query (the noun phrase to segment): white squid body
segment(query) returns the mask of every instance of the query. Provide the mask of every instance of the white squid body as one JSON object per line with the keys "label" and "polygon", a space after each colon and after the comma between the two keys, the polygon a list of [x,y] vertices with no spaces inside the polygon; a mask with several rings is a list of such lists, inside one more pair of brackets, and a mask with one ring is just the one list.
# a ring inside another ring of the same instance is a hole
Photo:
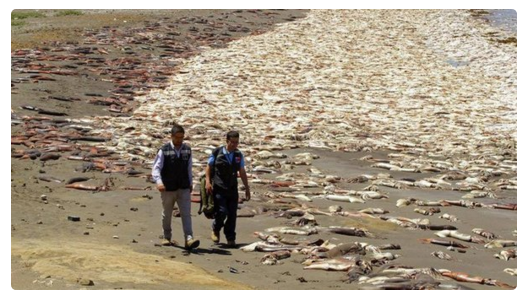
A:
{"label": "white squid body", "polygon": [[342,195],[326,195],[325,198],[329,200],[336,201],[344,202],[359,203],[365,203],[365,202],[362,198],[353,196],[346,195],[348,196]]}
{"label": "white squid body", "polygon": [[504,269],[504,271],[505,272],[511,275],[516,276],[517,276],[517,268],[508,268]]}
{"label": "white squid body", "polygon": [[240,250],[241,250],[245,252],[251,252],[255,251],[256,247],[261,244],[265,244],[264,243],[263,241],[257,241],[259,242],[255,242],[246,246],[241,247]]}
{"label": "white squid body", "polygon": [[443,230],[441,231],[433,233],[438,236],[443,238],[446,237],[450,237],[470,242],[472,239],[471,235],[469,235],[457,232],[456,230]]}
{"label": "white squid body", "polygon": [[317,234],[318,230],[315,228],[304,228],[300,229],[300,228],[280,227],[276,227],[272,228],[269,228],[264,231],[269,232],[278,232],[282,234],[303,235]]}
{"label": "white squid body", "polygon": [[500,248],[512,246],[517,246],[517,241],[509,240],[504,240],[496,239],[498,240],[493,240],[487,243],[484,247],[487,248],[491,249],[492,248]]}
{"label": "white squid body", "polygon": [[326,259],[328,260],[306,261],[302,263],[305,265],[304,269],[314,269],[330,271],[346,271],[355,266],[356,264],[355,260],[335,259]]}

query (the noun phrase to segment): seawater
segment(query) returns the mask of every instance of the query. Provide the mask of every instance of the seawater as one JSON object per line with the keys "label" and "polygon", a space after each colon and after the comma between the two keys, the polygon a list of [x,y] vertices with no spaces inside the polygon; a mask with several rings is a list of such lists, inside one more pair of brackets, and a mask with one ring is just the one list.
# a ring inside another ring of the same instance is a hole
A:
{"label": "seawater", "polygon": [[[517,14],[516,10],[512,9],[490,9],[488,15],[484,16],[489,22],[492,27],[500,28],[505,31],[517,34]],[[446,62],[456,68],[469,65],[467,62],[459,61],[452,59],[448,59]]]}
{"label": "seawater", "polygon": [[517,14],[516,10],[512,9],[496,9],[491,10],[487,10],[491,13],[485,17],[490,21],[492,26],[500,28],[510,32],[517,33]]}

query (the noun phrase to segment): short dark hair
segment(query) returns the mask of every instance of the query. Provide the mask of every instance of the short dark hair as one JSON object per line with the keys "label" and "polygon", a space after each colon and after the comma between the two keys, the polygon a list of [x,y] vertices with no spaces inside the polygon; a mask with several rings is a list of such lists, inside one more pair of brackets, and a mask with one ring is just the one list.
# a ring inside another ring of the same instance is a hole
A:
{"label": "short dark hair", "polygon": [[237,131],[229,131],[226,136],[226,139],[229,140],[232,138],[239,138],[239,132]]}
{"label": "short dark hair", "polygon": [[185,134],[184,128],[180,125],[176,124],[175,123],[171,130],[171,135],[173,135],[177,133],[183,133]]}

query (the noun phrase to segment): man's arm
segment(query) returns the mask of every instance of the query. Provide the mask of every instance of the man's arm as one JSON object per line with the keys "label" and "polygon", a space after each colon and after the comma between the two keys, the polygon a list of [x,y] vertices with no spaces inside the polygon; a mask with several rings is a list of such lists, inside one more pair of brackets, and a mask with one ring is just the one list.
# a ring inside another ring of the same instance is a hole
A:
{"label": "man's arm", "polygon": [[188,174],[190,185],[190,194],[193,190],[193,185],[192,168],[192,155],[189,156],[188,169]]}
{"label": "man's arm", "polygon": [[248,180],[246,172],[244,167],[241,167],[239,171],[240,176],[245,188],[246,201],[249,201],[251,197],[250,190],[248,183]]}
{"label": "man's arm", "polygon": [[206,185],[205,185],[207,193],[210,194],[212,193],[212,189],[213,189],[211,182],[211,168],[209,164],[206,167],[205,173],[206,177]]}
{"label": "man's arm", "polygon": [[213,151],[210,156],[208,160],[208,164],[207,164],[205,172],[206,176],[206,183],[205,187],[208,194],[212,194],[213,187],[211,181],[211,166],[214,166],[215,159],[215,155],[213,153],[216,151]]}
{"label": "man's arm", "polygon": [[154,162],[152,170],[152,176],[153,180],[157,185],[157,189],[161,192],[165,191],[165,188],[162,181],[161,176],[161,171],[163,167],[164,160],[163,151],[159,150],[155,159]]}

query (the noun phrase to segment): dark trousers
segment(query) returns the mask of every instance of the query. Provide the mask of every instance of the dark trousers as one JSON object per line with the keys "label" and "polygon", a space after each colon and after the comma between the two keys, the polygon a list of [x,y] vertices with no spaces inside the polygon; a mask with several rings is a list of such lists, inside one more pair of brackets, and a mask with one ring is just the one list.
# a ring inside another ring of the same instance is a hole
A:
{"label": "dark trousers", "polygon": [[224,226],[224,233],[228,241],[232,241],[236,240],[236,231],[235,233],[236,225],[238,202],[238,191],[235,190],[234,192],[226,193],[221,193],[219,192],[214,195],[215,199],[214,203],[216,212],[212,225],[213,230],[218,233]]}

